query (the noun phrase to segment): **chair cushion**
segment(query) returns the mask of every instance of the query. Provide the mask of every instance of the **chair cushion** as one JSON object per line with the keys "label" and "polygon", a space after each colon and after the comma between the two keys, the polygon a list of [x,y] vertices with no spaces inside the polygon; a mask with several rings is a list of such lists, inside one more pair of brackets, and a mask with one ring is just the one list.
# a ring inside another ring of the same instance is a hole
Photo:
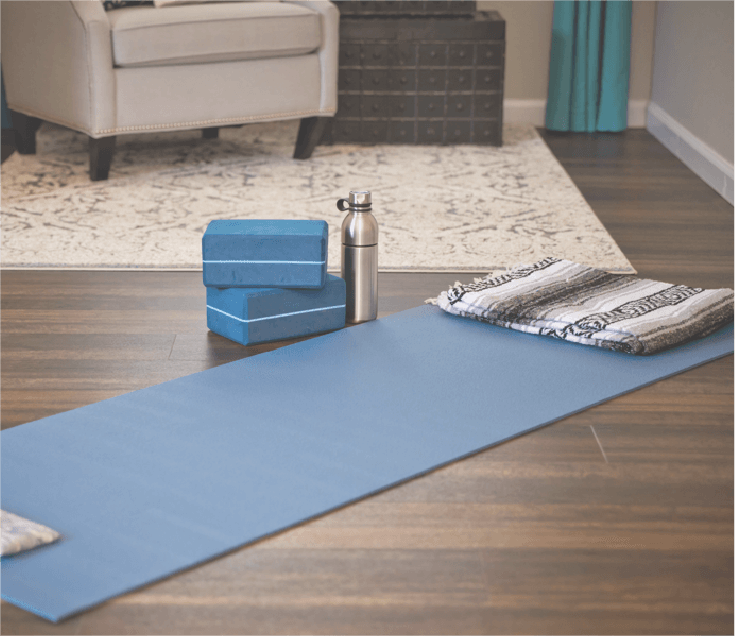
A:
{"label": "chair cushion", "polygon": [[154,0],[103,0],[103,7],[105,11],[110,11],[131,6],[154,5]]}
{"label": "chair cushion", "polygon": [[170,6],[185,4],[195,4],[213,2],[224,2],[247,1],[264,1],[277,2],[281,0],[153,0],[145,3],[152,4],[158,8],[162,8]]}
{"label": "chair cushion", "polygon": [[307,54],[317,49],[321,42],[320,14],[301,5],[278,2],[225,2],[211,4],[172,6],[160,11],[152,7],[134,7],[121,9],[107,13],[112,35],[113,64],[118,67],[153,66],[196,63],[237,61],[247,59],[280,57]]}
{"label": "chair cushion", "polygon": [[103,4],[105,11],[109,11],[132,6],[141,6],[146,5],[161,8],[169,6],[184,4],[197,4],[211,2],[216,2],[255,1],[281,1],[279,0],[154,0],[103,0]]}

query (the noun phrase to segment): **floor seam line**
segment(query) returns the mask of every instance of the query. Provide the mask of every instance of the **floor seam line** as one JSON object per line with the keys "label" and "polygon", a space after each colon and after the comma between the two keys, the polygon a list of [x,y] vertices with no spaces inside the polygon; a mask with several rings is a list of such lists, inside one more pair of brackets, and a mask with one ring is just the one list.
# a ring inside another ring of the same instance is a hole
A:
{"label": "floor seam line", "polygon": [[604,449],[598,436],[593,426],[591,425],[590,424],[590,429],[591,429],[599,447],[606,463],[609,463],[605,453]]}

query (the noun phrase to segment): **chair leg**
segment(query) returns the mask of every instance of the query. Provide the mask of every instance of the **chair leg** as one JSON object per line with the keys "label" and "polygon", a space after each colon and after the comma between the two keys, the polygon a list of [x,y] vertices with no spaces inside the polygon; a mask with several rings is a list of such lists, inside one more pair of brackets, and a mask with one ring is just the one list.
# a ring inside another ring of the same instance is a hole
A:
{"label": "chair leg", "polygon": [[103,181],[108,179],[109,171],[115,148],[116,140],[115,136],[96,138],[89,137],[89,160],[90,164],[89,171],[91,181]]}
{"label": "chair leg", "polygon": [[326,124],[329,118],[325,117],[311,117],[301,119],[296,144],[295,151],[293,157],[296,159],[308,159],[322,136],[324,132]]}
{"label": "chair leg", "polygon": [[41,119],[23,114],[16,111],[10,111],[15,137],[16,150],[21,154],[36,154],[36,132],[42,123]]}
{"label": "chair leg", "polygon": [[216,127],[212,128],[208,128],[202,129],[202,137],[205,139],[215,139],[219,137],[219,128]]}

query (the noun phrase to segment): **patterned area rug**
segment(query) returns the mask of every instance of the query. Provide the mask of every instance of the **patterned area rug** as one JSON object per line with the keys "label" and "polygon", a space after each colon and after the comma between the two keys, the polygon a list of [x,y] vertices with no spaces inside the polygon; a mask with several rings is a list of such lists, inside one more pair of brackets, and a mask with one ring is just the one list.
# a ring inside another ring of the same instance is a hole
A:
{"label": "patterned area rug", "polygon": [[381,271],[498,271],[553,256],[616,272],[636,273],[542,139],[530,125],[505,125],[503,148],[471,146],[319,146],[308,162],[291,159],[298,123],[289,120],[222,129],[218,140],[204,140],[200,131],[120,136],[108,182],[89,182],[86,136],[61,127],[44,123],[37,136],[36,156],[12,155],[2,166],[2,266],[6,268],[139,269],[201,269],[201,238],[210,219],[323,219],[329,223],[329,269],[338,271],[342,214],[335,204],[353,188],[373,191],[374,213],[380,225],[379,261]]}

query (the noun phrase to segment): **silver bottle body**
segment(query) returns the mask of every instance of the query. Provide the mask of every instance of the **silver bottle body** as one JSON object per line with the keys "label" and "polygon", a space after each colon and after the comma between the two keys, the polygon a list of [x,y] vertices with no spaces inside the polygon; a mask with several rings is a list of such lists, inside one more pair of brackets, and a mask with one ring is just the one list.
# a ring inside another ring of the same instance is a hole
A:
{"label": "silver bottle body", "polygon": [[346,321],[352,323],[358,323],[376,319],[378,311],[378,246],[350,246],[342,244],[342,261],[341,276],[346,281]]}
{"label": "silver bottle body", "polygon": [[[346,283],[346,322],[358,323],[376,319],[378,311],[378,224],[369,206],[365,209],[350,209],[342,224],[341,233],[342,238],[341,275]],[[370,192],[354,192],[350,193],[350,202],[371,202]]]}

